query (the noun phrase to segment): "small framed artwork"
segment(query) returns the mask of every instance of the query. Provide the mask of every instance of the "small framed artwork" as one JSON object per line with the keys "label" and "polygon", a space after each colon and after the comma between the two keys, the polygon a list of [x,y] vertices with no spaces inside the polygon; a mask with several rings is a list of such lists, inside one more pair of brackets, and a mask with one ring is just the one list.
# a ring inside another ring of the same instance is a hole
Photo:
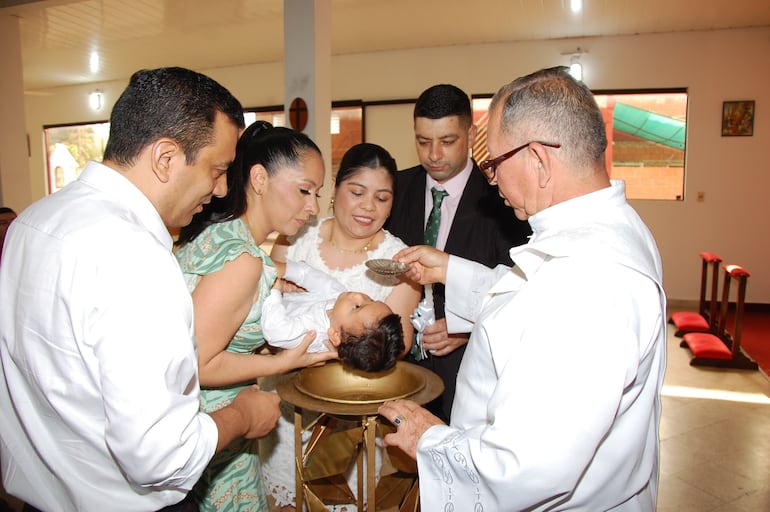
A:
{"label": "small framed artwork", "polygon": [[744,100],[742,101],[727,101],[723,102],[721,136],[753,136],[753,131],[755,108],[755,100]]}

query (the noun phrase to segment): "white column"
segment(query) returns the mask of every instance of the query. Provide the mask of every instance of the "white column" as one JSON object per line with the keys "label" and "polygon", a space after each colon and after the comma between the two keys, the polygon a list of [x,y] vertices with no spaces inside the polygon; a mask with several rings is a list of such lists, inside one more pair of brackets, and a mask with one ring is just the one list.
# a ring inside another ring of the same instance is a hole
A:
{"label": "white column", "polygon": [[284,64],[285,86],[284,107],[286,112],[287,126],[291,126],[289,107],[295,98],[302,98],[308,106],[308,122],[303,130],[319,147],[323,153],[326,169],[326,184],[320,204],[320,215],[325,217],[331,190],[331,138],[330,129],[331,107],[331,0],[284,0]]}
{"label": "white column", "polygon": [[13,208],[17,213],[31,202],[31,190],[28,143],[26,129],[19,19],[9,14],[0,14],[0,204]]}

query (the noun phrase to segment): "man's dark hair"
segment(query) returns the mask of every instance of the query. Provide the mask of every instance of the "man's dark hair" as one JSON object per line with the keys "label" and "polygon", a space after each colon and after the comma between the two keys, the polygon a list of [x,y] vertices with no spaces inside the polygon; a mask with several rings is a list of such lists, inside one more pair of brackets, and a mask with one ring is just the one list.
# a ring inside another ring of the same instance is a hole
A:
{"label": "man's dark hair", "polygon": [[338,348],[338,356],[342,363],[356,369],[369,372],[383,371],[392,368],[405,347],[400,315],[392,313],[383,318],[379,323],[366,329],[363,334],[357,336],[341,331],[341,342]]}
{"label": "man's dark hair", "polygon": [[240,102],[226,89],[211,78],[191,70],[177,67],[170,67],[151,70],[140,70],[133,74],[127,88],[121,95],[113,108],[110,119],[110,132],[103,158],[124,165],[133,165],[143,148],[160,138],[167,137],[178,143],[184,152],[187,164],[195,163],[199,150],[213,142],[216,113],[222,112],[239,128],[244,128],[243,111]]}
{"label": "man's dark hair", "polygon": [[453,85],[447,84],[439,84],[426,89],[418,98],[414,110],[414,118],[422,117],[430,119],[439,119],[451,116],[458,116],[464,125],[470,126],[472,122],[472,112],[470,100],[468,96],[464,91]]}

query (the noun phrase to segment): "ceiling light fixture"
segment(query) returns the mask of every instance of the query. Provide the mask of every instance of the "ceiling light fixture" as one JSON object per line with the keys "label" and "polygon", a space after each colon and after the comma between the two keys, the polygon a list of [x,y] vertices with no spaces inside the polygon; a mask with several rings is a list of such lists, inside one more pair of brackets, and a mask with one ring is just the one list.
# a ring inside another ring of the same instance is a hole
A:
{"label": "ceiling light fixture", "polygon": [[92,109],[97,111],[102,109],[103,103],[103,93],[98,89],[89,93],[89,104]]}
{"label": "ceiling light fixture", "polygon": [[583,77],[583,65],[580,59],[582,54],[588,53],[587,50],[582,49],[581,47],[577,47],[575,50],[571,51],[563,52],[562,55],[570,55],[569,73],[577,80],[582,81]]}
{"label": "ceiling light fixture", "polygon": [[582,0],[570,0],[570,8],[572,12],[576,14],[582,11]]}
{"label": "ceiling light fixture", "polygon": [[569,72],[577,81],[582,81],[583,75],[583,68],[580,62],[580,55],[573,55],[570,61]]}

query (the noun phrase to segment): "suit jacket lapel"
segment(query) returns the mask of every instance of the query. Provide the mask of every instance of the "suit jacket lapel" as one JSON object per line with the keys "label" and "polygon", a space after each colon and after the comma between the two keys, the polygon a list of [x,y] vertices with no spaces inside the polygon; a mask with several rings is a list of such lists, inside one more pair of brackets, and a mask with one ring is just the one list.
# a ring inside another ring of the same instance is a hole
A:
{"label": "suit jacket lapel", "polygon": [[[407,219],[407,240],[403,241],[409,245],[418,245],[424,243],[424,222],[425,200],[426,172],[422,169],[410,186],[405,196],[406,200],[403,205],[404,211],[398,213]],[[421,219],[421,222],[408,222],[408,219]]]}
{"label": "suit jacket lapel", "polygon": [[445,251],[452,253],[456,251],[467,252],[467,248],[463,251],[462,248],[455,247],[458,241],[464,241],[469,239],[469,232],[473,232],[475,223],[474,220],[478,216],[477,209],[478,201],[485,195],[486,189],[486,182],[480,172],[476,170],[476,166],[474,161],[474,168],[467,182],[453,221],[445,247]]}

